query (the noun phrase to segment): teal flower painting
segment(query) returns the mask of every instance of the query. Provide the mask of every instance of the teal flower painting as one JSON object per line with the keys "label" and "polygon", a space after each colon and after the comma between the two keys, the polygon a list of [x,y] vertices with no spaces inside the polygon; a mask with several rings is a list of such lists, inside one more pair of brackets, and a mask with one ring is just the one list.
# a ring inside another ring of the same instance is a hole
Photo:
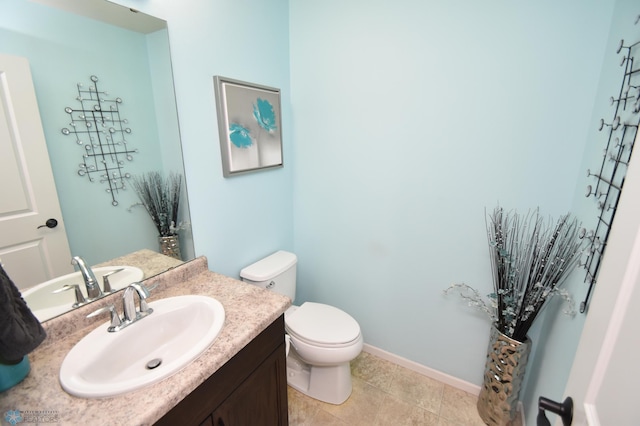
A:
{"label": "teal flower painting", "polygon": [[257,98],[256,104],[253,104],[253,115],[260,127],[270,132],[277,130],[276,119],[273,106],[268,100]]}
{"label": "teal flower painting", "polygon": [[229,127],[229,137],[231,141],[236,147],[241,148],[248,148],[253,145],[253,141],[250,134],[250,130],[245,127],[240,125],[236,123],[231,123]]}
{"label": "teal flower painting", "polygon": [[[277,130],[276,117],[273,106],[268,100],[257,98],[255,103],[253,105],[253,116],[260,128],[270,132]],[[254,140],[251,135],[251,130],[237,123],[231,123],[229,127],[229,138],[234,145],[239,148],[248,148],[252,146],[254,142]]]}
{"label": "teal flower painting", "polygon": [[270,168],[283,167],[283,156],[280,89],[249,83],[218,76],[214,76],[216,95],[223,175],[227,177],[237,174]]}

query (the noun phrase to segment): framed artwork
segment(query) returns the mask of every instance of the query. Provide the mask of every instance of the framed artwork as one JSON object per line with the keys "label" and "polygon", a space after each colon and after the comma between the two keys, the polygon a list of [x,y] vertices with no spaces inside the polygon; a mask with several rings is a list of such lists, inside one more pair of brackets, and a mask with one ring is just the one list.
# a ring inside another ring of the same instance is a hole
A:
{"label": "framed artwork", "polygon": [[240,81],[214,75],[214,82],[223,170],[224,177],[260,170],[281,167],[283,166],[281,112],[280,89]]}

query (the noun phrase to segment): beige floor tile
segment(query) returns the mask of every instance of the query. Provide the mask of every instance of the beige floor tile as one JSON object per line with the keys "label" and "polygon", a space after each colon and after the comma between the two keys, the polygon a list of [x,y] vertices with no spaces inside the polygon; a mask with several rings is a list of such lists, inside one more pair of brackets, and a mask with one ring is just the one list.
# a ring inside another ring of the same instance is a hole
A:
{"label": "beige floor tile", "polygon": [[[344,421],[334,416],[323,410],[319,410],[315,415],[311,421],[310,426],[351,426],[352,424]],[[293,424],[289,423],[289,426]]]}
{"label": "beige floor tile", "polygon": [[439,417],[438,421],[437,426],[465,426],[467,425],[462,425],[456,422],[453,422],[444,418],[440,417]]}
{"label": "beige floor tile", "polygon": [[307,396],[288,386],[288,404],[289,426],[344,426],[349,426],[349,424],[332,415],[321,408],[325,406],[332,406]]}
{"label": "beige floor tile", "polygon": [[314,417],[319,410],[318,405],[310,398],[304,395],[292,388],[288,386],[288,408],[289,426],[312,426],[312,421]]}
{"label": "beige floor tile", "polygon": [[[444,385],[441,409],[440,414],[441,419],[448,420],[450,425],[479,426],[483,426],[484,423],[479,416],[476,408],[477,398],[476,396],[450,386]],[[448,423],[442,423],[443,425]]]}
{"label": "beige floor tile", "polygon": [[374,423],[375,426],[386,426],[390,425],[397,426],[437,426],[438,422],[438,416],[430,411],[424,409],[397,399],[388,394],[384,400]]}
{"label": "beige floor tile", "polygon": [[370,384],[379,388],[384,391],[388,390],[396,370],[397,365],[389,361],[377,357],[366,352],[362,352],[356,359],[351,362],[351,369],[353,377],[356,377]]}
{"label": "beige floor tile", "polygon": [[351,425],[372,425],[374,421],[386,394],[379,389],[357,378],[353,378],[353,390],[351,396],[342,405],[323,404],[321,409]]}
{"label": "beige floor tile", "polygon": [[[483,422],[477,413],[476,396],[437,381],[367,353],[363,353],[352,362],[353,392],[349,399],[342,405],[335,405],[322,402],[309,397],[289,387],[288,391],[289,403],[289,425],[294,426],[401,426],[405,425],[428,426],[482,426]],[[520,422],[515,421],[513,426]]]}
{"label": "beige floor tile", "polygon": [[443,394],[444,384],[435,380],[419,374],[415,372],[402,367],[398,367],[393,375],[393,379],[389,387],[389,393],[396,398],[409,404],[414,405],[427,410],[437,415],[439,414]]}

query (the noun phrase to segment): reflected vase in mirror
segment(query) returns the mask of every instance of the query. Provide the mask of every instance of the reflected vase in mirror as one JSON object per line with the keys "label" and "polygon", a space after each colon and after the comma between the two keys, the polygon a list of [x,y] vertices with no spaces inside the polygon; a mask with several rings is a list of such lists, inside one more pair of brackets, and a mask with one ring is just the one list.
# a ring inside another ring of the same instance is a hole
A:
{"label": "reflected vase in mirror", "polygon": [[181,256],[179,239],[179,235],[173,235],[169,236],[160,236],[159,239],[160,249],[162,254],[167,256],[181,260]]}

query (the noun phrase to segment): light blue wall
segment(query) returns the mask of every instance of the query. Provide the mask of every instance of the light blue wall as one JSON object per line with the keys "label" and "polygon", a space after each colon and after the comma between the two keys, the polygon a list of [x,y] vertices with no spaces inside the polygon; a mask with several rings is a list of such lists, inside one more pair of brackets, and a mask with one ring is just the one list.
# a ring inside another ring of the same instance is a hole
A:
{"label": "light blue wall", "polygon": [[[614,2],[546,1],[531,3],[494,0],[482,2],[366,1],[322,1],[291,1],[291,70],[295,150],[294,176],[295,248],[299,256],[299,299],[328,302],[349,311],[360,323],[367,343],[476,384],[481,380],[490,323],[454,297],[444,298],[440,292],[452,282],[465,282],[489,294],[491,282],[485,234],[484,209],[497,205],[524,210],[540,206],[542,213],[556,216],[571,209],[575,193],[584,189],[582,158],[589,132],[593,132],[592,113]],[[557,327],[567,327],[577,340],[582,321],[561,317]],[[555,397],[562,393],[563,386],[540,370],[538,380],[555,382]],[[564,347],[547,345],[547,351],[562,353]]]}
{"label": "light blue wall", "polygon": [[[183,160],[176,102],[168,36],[166,28],[147,35],[146,39],[150,73],[157,124],[157,135],[162,163],[161,169],[166,174],[171,173],[184,174],[184,164]],[[188,195],[184,179],[178,216],[180,228],[179,232],[181,247],[181,255],[183,259],[193,259],[195,256],[192,233],[190,227],[190,215]],[[158,249],[156,244],[153,249]]]}
{"label": "light blue wall", "polygon": [[[233,276],[245,265],[278,248],[293,249],[299,256],[299,301],[320,300],[346,309],[361,323],[367,343],[476,384],[480,384],[490,323],[454,297],[444,298],[440,292],[451,282],[465,282],[489,293],[491,284],[484,227],[484,210],[497,204],[523,210],[539,206],[544,213],[556,216],[573,208],[585,185],[582,156],[593,129],[593,111],[614,1],[512,2],[504,0],[431,2],[417,1],[240,1],[184,2],[119,0],[123,4],[168,19],[196,250],[209,258],[211,269]],[[285,149],[285,169],[222,179],[212,79],[214,74],[282,88]],[[544,346],[545,362],[573,353],[583,320],[571,320],[549,310],[551,334],[563,329],[570,342],[565,348],[559,334]],[[531,402],[541,389],[557,399],[565,383],[540,365],[523,396]],[[547,331],[542,322],[532,332],[534,341]]]}
{"label": "light blue wall", "polygon": [[[640,41],[640,25],[633,25],[638,14],[638,4],[636,0],[616,0],[611,19],[610,30],[604,52],[594,106],[588,129],[584,154],[573,202],[572,211],[579,215],[586,229],[595,229],[599,212],[595,197],[585,197],[586,185],[595,183],[594,178],[587,177],[586,170],[598,171],[602,162],[602,154],[607,142],[608,131],[598,132],[601,117],[610,123],[614,109],[609,100],[611,96],[618,97],[624,68],[619,66],[622,55],[616,53],[621,39],[632,41]],[[527,418],[527,424],[535,424],[536,409],[538,396],[545,396],[560,401],[566,396],[562,393],[569,375],[586,316],[581,314],[570,320],[557,312],[562,308],[557,304],[551,305],[542,322],[538,323],[535,331],[536,339],[540,343],[535,349],[535,354],[529,367],[524,393],[524,404],[530,407]],[[566,284],[579,303],[584,299],[588,287],[585,283],[585,271],[581,269],[572,275],[572,280]],[[623,119],[630,115],[621,114]],[[605,255],[615,255],[613,252]]]}
{"label": "light blue wall", "polygon": [[105,185],[78,176],[77,171],[84,152],[72,136],[62,136],[61,129],[69,126],[69,115],[64,111],[64,107],[78,108],[76,83],[90,84],[89,77],[94,74],[99,77],[99,88],[108,91],[111,98],[121,97],[124,101],[120,109],[133,131],[128,138],[131,147],[139,150],[131,163],[125,164],[126,172],[135,174],[160,168],[165,155],[181,166],[180,156],[172,152],[163,153],[159,145],[159,131],[164,136],[172,132],[174,142],[178,128],[171,129],[169,120],[157,121],[154,101],[165,93],[170,77],[160,73],[158,66],[154,66],[154,77],[164,79],[164,83],[158,82],[161,87],[152,90],[150,74],[150,61],[157,61],[163,36],[166,46],[166,30],[150,36],[149,44],[155,49],[148,51],[146,36],[30,2],[15,0],[3,0],[0,7],[0,52],[29,58],[42,121],[59,197],[61,203],[72,253],[83,256],[91,265],[143,248],[158,249],[157,232],[145,211],[141,208],[128,213],[127,208],[138,200],[132,190],[118,193],[119,207],[113,207]]}
{"label": "light blue wall", "polygon": [[[287,0],[193,1],[172,2],[160,0],[139,1],[119,0],[118,3],[135,8],[167,20],[169,32],[178,109],[196,255],[207,255],[210,269],[236,278],[243,267],[279,249],[293,250],[293,160],[292,117],[290,102],[289,59],[289,17]],[[215,74],[282,89],[282,114],[285,168],[254,173],[225,179],[222,175],[221,161],[213,81]]]}

